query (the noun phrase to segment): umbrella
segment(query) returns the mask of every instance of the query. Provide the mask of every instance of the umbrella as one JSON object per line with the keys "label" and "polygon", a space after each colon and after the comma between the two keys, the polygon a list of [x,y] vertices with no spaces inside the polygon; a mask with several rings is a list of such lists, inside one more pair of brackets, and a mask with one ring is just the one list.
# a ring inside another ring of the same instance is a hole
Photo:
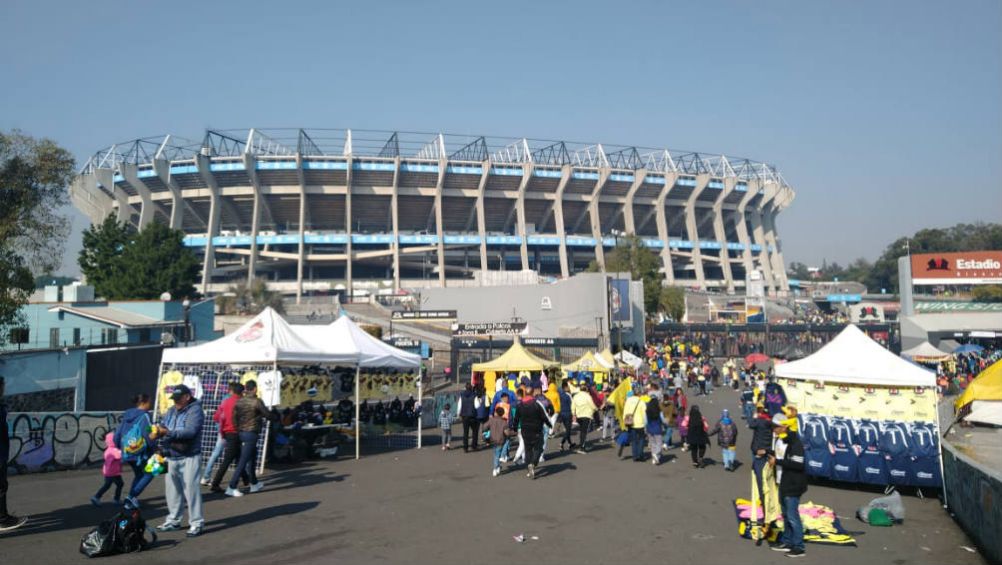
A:
{"label": "umbrella", "polygon": [[763,363],[769,360],[768,356],[762,353],[753,353],[746,356],[745,359],[746,364],[750,365],[758,363]]}
{"label": "umbrella", "polygon": [[952,352],[956,354],[975,352],[979,352],[983,351],[984,347],[974,344],[964,344]]}

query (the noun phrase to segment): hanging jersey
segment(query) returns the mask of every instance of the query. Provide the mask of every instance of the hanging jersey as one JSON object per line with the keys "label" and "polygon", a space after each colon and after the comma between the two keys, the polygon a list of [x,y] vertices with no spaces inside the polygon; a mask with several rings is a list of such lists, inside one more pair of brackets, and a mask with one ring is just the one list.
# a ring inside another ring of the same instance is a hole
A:
{"label": "hanging jersey", "polygon": [[900,485],[908,484],[908,476],[914,472],[911,468],[911,462],[906,427],[902,424],[893,422],[885,424],[880,443],[880,447],[885,459],[889,475],[889,484]]}
{"label": "hanging jersey", "polygon": [[159,415],[163,415],[173,406],[173,402],[170,397],[173,392],[174,387],[183,383],[185,377],[178,371],[169,371],[161,377],[158,389],[157,411]]}
{"label": "hanging jersey", "polygon": [[911,464],[908,478],[911,485],[922,487],[938,487],[943,486],[939,461],[940,452],[935,429],[931,426],[924,424],[915,424],[911,430],[911,445],[910,452]]}
{"label": "hanging jersey", "polygon": [[800,428],[802,432],[801,437],[805,448],[806,472],[810,475],[827,478],[831,477],[832,457],[831,451],[830,453],[826,418],[820,416],[801,416]]}
{"label": "hanging jersey", "polygon": [[830,446],[829,450],[832,456],[832,467],[831,478],[836,480],[852,482],[857,481],[857,458],[852,448],[853,433],[850,423],[843,419],[833,419],[829,427],[829,436]]}
{"label": "hanging jersey", "polygon": [[258,395],[266,407],[272,407],[281,404],[281,388],[283,377],[281,371],[269,371],[260,373],[257,380],[258,390]]}
{"label": "hanging jersey", "polygon": [[888,474],[883,455],[880,450],[879,445],[880,433],[877,424],[868,420],[864,420],[859,423],[856,430],[854,448],[857,454],[859,478],[861,482],[884,485],[888,484]]}
{"label": "hanging jersey", "polygon": [[183,376],[183,384],[189,388],[192,392],[193,397],[200,400],[203,398],[204,394],[203,388],[201,382],[201,378],[195,374],[187,374]]}

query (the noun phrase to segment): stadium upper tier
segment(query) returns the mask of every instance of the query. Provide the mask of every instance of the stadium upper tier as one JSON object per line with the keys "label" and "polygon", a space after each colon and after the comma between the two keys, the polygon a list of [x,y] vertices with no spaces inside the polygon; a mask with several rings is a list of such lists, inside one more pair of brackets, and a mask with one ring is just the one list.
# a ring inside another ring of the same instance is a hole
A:
{"label": "stadium upper tier", "polygon": [[392,279],[397,287],[432,278],[440,283],[469,277],[475,270],[526,269],[567,276],[594,261],[603,268],[605,254],[623,233],[634,233],[660,255],[667,281],[731,290],[743,285],[748,273],[760,271],[769,290],[788,289],[775,223],[776,214],[791,203],[795,194],[774,166],[745,159],[673,150],[534,140],[401,132],[251,129],[207,132],[197,143],[172,136],[138,139],[101,150],[88,160],[70,187],[72,202],[96,223],[111,213],[140,227],[157,218],[189,234],[186,243],[204,253],[203,290],[213,292],[235,279],[265,276],[285,291],[297,293],[355,279]]}

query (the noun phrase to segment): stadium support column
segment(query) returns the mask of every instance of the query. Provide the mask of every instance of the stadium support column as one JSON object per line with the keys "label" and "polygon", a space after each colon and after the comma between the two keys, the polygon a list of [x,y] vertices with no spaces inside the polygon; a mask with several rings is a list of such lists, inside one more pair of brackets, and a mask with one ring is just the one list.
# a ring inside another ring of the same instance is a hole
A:
{"label": "stadium support column", "polygon": [[114,195],[115,200],[118,204],[118,209],[117,218],[119,222],[131,222],[132,208],[128,201],[128,195],[120,188],[115,185],[114,180],[114,173],[112,169],[102,168],[97,168],[94,173],[98,184],[103,186]]}
{"label": "stadium support column", "polygon": [[221,211],[221,199],[218,187],[210,170],[210,159],[204,155],[196,155],[196,166],[203,181],[209,189],[210,197],[210,207],[202,276],[202,295],[209,295],[209,285],[212,281],[212,272],[215,267],[215,252],[213,239],[218,235]]}
{"label": "stadium support column", "polygon": [[774,249],[770,254],[772,268],[778,289],[785,292],[789,290],[788,280],[782,255],[781,244],[777,236],[775,219],[780,210],[788,205],[791,192],[787,187],[780,187],[772,202],[767,208],[763,218],[767,243]]}
{"label": "stadium support column", "polygon": [[439,273],[439,283],[442,288],[446,287],[445,254],[443,216],[443,212],[442,208],[444,179],[447,171],[447,160],[443,158],[439,160],[438,169],[438,174],[435,193],[435,214],[437,246],[437,262]]}
{"label": "stadium support column", "polygon": [[696,186],[687,201],[685,207],[685,220],[688,237],[692,245],[691,256],[698,286],[703,290],[707,288],[699,238],[695,215],[695,205],[696,201],[708,184],[710,177],[708,174],[701,174],[696,176]]}
{"label": "stadium support column", "polygon": [[392,246],[393,253],[392,257],[393,265],[393,287],[395,292],[398,292],[400,288],[400,263],[399,218],[398,197],[399,175],[401,164],[401,160],[398,155],[394,160],[394,171],[392,183],[391,206],[391,217],[393,241]]}
{"label": "stadium support column", "polygon": [[562,201],[565,188],[571,177],[573,168],[569,165],[562,166],[561,177],[555,195],[554,211],[555,221],[555,226],[557,230],[559,239],[559,246],[558,251],[561,270],[561,275],[564,279],[569,277],[569,271],[566,240],[566,231],[564,221]]}
{"label": "stadium support column", "polygon": [[153,162],[153,168],[158,177],[165,186],[167,186],[171,194],[172,208],[169,222],[169,226],[173,229],[181,229],[183,225],[183,219],[186,206],[182,196],[180,188],[170,176],[169,167],[169,162],[160,158],[156,158]]}
{"label": "stadium support column", "polygon": [[762,207],[765,201],[769,198],[768,193],[770,183],[766,183],[763,187],[759,189],[759,193],[765,193],[757,205],[753,206],[750,211],[749,216],[754,243],[759,246],[758,259],[758,263],[762,271],[769,293],[773,294],[775,290],[770,261],[768,255],[768,246],[764,236],[762,221]]}
{"label": "stadium support column", "polygon": [[624,226],[626,232],[636,235],[636,229],[633,206],[635,195],[643,183],[647,173],[647,169],[639,169],[634,172],[634,180],[626,196],[625,202],[622,209],[622,213],[624,217]]}
{"label": "stadium support column", "polygon": [[746,277],[754,270],[751,245],[751,241],[749,235],[749,230],[746,219],[746,212],[748,203],[758,191],[760,186],[758,180],[748,180],[745,194],[738,205],[735,215],[735,229],[742,247],[742,261],[745,269]]}
{"label": "stadium support column", "polygon": [[[302,153],[296,153],[297,176],[300,190],[298,217],[299,236],[297,254],[297,272],[296,295],[296,304],[300,304],[302,299],[303,289],[303,277],[305,257],[305,220],[307,211],[305,174],[304,174]],[[256,250],[257,244],[255,234],[254,246]]]}
{"label": "stadium support column", "polygon": [[480,242],[479,248],[480,254],[480,264],[481,272],[485,274],[488,270],[487,255],[487,244],[486,225],[484,195],[490,169],[490,162],[486,160],[482,162],[482,172],[478,187],[477,199],[475,205],[478,234]]}
{"label": "stadium support column", "polygon": [[140,230],[144,228],[153,220],[154,216],[155,207],[152,197],[151,192],[142,181],[138,178],[135,165],[126,163],[119,164],[119,169],[123,177],[129,184],[135,188],[141,200],[141,207],[138,227]]}
{"label": "stadium support column", "polygon": [[721,246],[719,254],[720,263],[726,286],[727,291],[730,295],[734,293],[735,287],[731,267],[730,252],[724,227],[723,216],[723,203],[727,196],[733,191],[737,181],[736,177],[729,177],[724,180],[724,188],[714,202],[712,211],[713,215],[713,225],[715,237],[717,241]]}
{"label": "stadium support column", "polygon": [[601,193],[609,177],[611,170],[607,167],[603,167],[599,173],[599,178],[591,195],[588,211],[591,226],[592,236],[595,241],[595,255],[596,261],[602,272],[606,271],[604,255],[604,241],[601,227],[599,201]]}
{"label": "stadium support column", "polygon": [[249,178],[253,191],[252,217],[251,220],[251,242],[246,279],[247,278],[248,286],[254,279],[256,275],[256,267],[259,254],[257,238],[260,229],[261,203],[262,198],[260,184],[256,171],[256,160],[253,154],[248,153],[244,153],[243,158],[245,170]]}
{"label": "stadium support column", "polygon": [[659,238],[662,242],[663,246],[661,250],[661,255],[666,282],[672,286],[675,282],[674,273],[670,247],[666,213],[665,209],[667,197],[674,185],[677,179],[677,173],[666,173],[664,177],[665,183],[655,202],[655,214],[656,222]]}
{"label": "stadium support column", "polygon": [[352,202],[353,159],[350,153],[345,155],[347,164],[346,177],[345,210],[346,251],[345,256],[345,273],[347,298],[349,301],[353,299],[353,288],[352,265],[353,261]]}
{"label": "stadium support column", "polygon": [[525,195],[527,186],[531,178],[533,171],[533,167],[532,163],[524,163],[522,169],[522,179],[519,186],[516,204],[517,231],[520,238],[520,250],[521,266],[522,270],[528,270],[529,266],[527,248],[527,234],[525,204]]}

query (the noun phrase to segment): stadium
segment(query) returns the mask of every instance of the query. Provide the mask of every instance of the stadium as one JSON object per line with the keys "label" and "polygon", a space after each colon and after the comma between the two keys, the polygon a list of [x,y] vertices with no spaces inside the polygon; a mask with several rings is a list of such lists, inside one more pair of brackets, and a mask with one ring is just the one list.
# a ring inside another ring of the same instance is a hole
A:
{"label": "stadium", "polygon": [[187,233],[185,244],[199,251],[204,262],[201,291],[209,294],[223,291],[236,281],[263,277],[276,290],[298,296],[332,289],[357,288],[362,281],[377,281],[393,289],[467,284],[479,272],[533,270],[545,276],[567,277],[595,263],[604,269],[604,257],[624,234],[634,234],[659,255],[667,282],[707,290],[742,293],[752,272],[760,273],[769,294],[789,290],[775,219],[793,200],[794,192],[774,166],[741,158],[672,150],[567,142],[426,133],[320,129],[208,130],[197,142],[168,135],[116,144],[91,156],[70,186],[72,203],[97,224],[110,214],[139,228],[157,219]]}

